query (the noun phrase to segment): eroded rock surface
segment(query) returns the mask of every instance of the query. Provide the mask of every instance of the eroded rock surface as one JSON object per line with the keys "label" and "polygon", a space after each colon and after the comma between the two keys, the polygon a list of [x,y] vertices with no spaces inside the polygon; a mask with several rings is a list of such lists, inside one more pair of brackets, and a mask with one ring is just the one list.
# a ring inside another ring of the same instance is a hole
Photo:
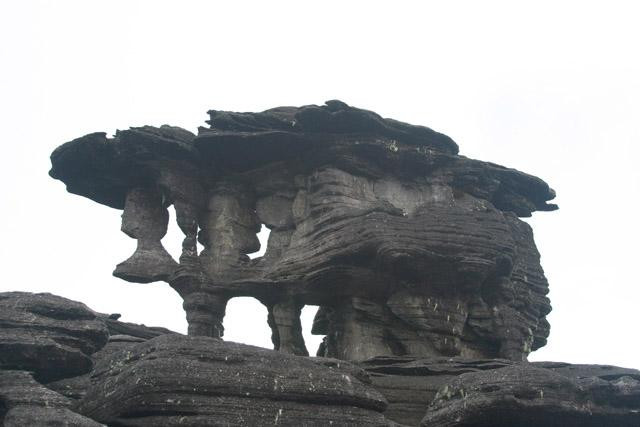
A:
{"label": "eroded rock surface", "polygon": [[97,313],[81,303],[50,294],[34,294],[22,292],[0,292],[0,369],[23,370],[33,372],[37,380],[45,382],[79,375],[89,372],[93,365],[90,355],[105,345],[109,336],[107,325],[99,319]]}
{"label": "eroded rock surface", "polygon": [[205,425],[326,425],[329,421],[336,425],[390,425],[381,414],[387,403],[377,391],[351,374],[355,367],[339,368],[335,362],[315,362],[308,359],[206,337],[188,337],[177,335],[164,335],[114,354],[99,361],[91,377],[92,384],[77,409],[82,413],[107,424],[138,426]]}
{"label": "eroded rock surface", "polygon": [[22,371],[0,370],[0,424],[7,427],[44,426],[97,427],[102,425],[71,410],[72,402],[65,397],[47,388],[35,381],[29,372]]}
{"label": "eroded rock surface", "polygon": [[407,356],[401,357],[376,357],[358,364],[369,374],[372,385],[383,394],[389,403],[384,416],[403,425],[417,425],[421,422],[430,403],[443,386],[462,374],[472,372],[481,372],[511,366],[513,362],[503,359],[432,358],[426,359]]}
{"label": "eroded rock surface", "polygon": [[[264,425],[339,425],[510,426],[640,426],[640,371],[606,366],[526,362],[527,354],[545,345],[549,330],[548,286],[530,226],[519,218],[558,208],[549,202],[556,195],[543,180],[512,169],[460,156],[455,141],[429,128],[398,122],[335,100],[321,106],[281,107],[254,114],[210,110],[209,127],[200,128],[197,135],[173,126],[129,128],[110,137],[95,132],[62,145],[52,153],[50,175],[66,184],[68,191],[123,211],[121,231],[138,242],[134,253],[115,267],[114,276],[133,282],[167,281],[181,296],[189,325],[187,337],[166,330],[118,322],[118,315],[103,315],[56,297],[0,294],[0,349],[18,349],[15,355],[0,357],[0,369],[32,370],[45,389],[25,372],[3,371],[4,377],[29,383],[38,398],[50,399],[61,417],[84,416],[109,425],[127,426]],[[238,296],[254,296],[266,306],[275,351],[221,341],[227,301]],[[305,305],[319,305],[312,332],[325,337],[319,350],[305,348],[299,314]],[[175,260],[160,243],[168,228],[170,205],[175,208],[177,224],[184,235],[181,255]],[[0,414],[25,416],[30,407],[39,418],[42,408],[7,398],[7,379],[0,386]],[[248,257],[261,248],[256,233],[264,226],[271,231],[262,257]]]}
{"label": "eroded rock surface", "polygon": [[640,426],[640,371],[607,366],[546,363],[529,364],[519,363],[499,369],[466,373],[452,380],[441,388],[429,407],[421,425],[425,427],[457,426],[494,427],[543,426]]}
{"label": "eroded rock surface", "polygon": [[[210,112],[209,128],[200,128],[197,135],[173,126],[130,128],[109,138],[103,133],[88,134],[54,150],[50,175],[65,182],[69,191],[123,211],[122,231],[138,241],[135,254],[115,267],[115,276],[134,282],[166,281],[183,297],[190,335],[220,337],[224,334],[223,319],[229,298],[252,295],[267,307],[275,350],[304,356],[309,353],[356,361],[378,356],[404,356],[526,359],[528,353],[544,345],[550,328],[545,318],[551,308],[547,295],[548,289],[530,227],[517,217],[557,208],[547,202],[556,196],[544,181],[519,171],[459,156],[457,144],[448,137],[425,127],[406,124],[332,100],[321,106],[281,107],[258,113]],[[313,332],[326,336],[321,349],[306,349],[298,317],[304,304],[321,306]],[[173,259],[160,243],[167,230],[168,207],[174,205],[178,224],[184,235],[181,257]],[[248,255],[261,247],[256,235],[263,224],[271,230],[265,255],[251,260]],[[198,253],[197,240],[205,247]]]}

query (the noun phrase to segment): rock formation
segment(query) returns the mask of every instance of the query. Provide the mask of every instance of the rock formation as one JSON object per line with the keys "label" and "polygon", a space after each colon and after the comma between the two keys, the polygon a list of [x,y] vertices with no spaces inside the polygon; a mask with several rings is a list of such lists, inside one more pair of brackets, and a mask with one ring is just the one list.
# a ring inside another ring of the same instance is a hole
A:
{"label": "rock formation", "polygon": [[389,424],[381,414],[386,406],[386,400],[379,392],[342,370],[325,366],[308,359],[235,343],[227,343],[207,337],[187,337],[176,335],[164,335],[132,348],[126,353],[116,353],[111,357],[102,359],[94,371],[91,384],[79,408],[80,412],[107,424],[140,426],[177,425],[210,425],[214,419],[216,425],[320,425],[328,419],[338,425],[360,425],[383,426]]}
{"label": "rock formation", "polygon": [[[189,326],[187,337],[165,329],[120,322],[118,314],[98,314],[83,304],[48,294],[0,293],[0,422],[5,425],[88,426],[327,426],[640,426],[640,371],[608,366],[526,362],[527,355],[547,342],[548,289],[530,227],[518,218],[553,209],[554,192],[538,178],[505,167],[462,157],[452,139],[425,127],[409,125],[332,100],[322,106],[282,107],[255,114],[210,111],[209,126],[196,134],[171,126],[132,128],[109,138],[103,133],[90,134],[60,146],[52,155],[51,176],[64,181],[69,191],[122,211],[122,232],[137,240],[136,252],[115,267],[114,276],[133,282],[166,281],[182,296]],[[267,306],[275,351],[223,341],[225,307],[231,297],[253,296]],[[319,305],[312,332],[325,337],[315,357],[310,358],[301,333],[300,310],[305,305]],[[172,204],[184,237],[181,256],[174,260],[162,245]],[[271,230],[264,257],[249,258],[260,246],[256,234],[263,225]]]}
{"label": "rock formation", "polygon": [[[188,337],[165,330],[120,322],[114,317],[94,312],[82,304],[48,294],[13,293],[0,293],[0,300],[13,309],[5,311],[0,346],[3,363],[0,367],[0,426],[67,426],[92,427],[100,425],[133,426],[328,425],[392,426],[393,422],[381,415],[387,405],[386,399],[372,386],[365,371],[347,362],[323,358],[310,359],[207,337]],[[77,317],[84,317],[86,331],[100,330],[104,339],[80,359],[76,357],[47,357],[49,353],[57,356],[56,345],[64,346],[78,330]],[[12,327],[29,316],[34,319],[29,330],[32,341],[27,349],[22,343],[26,327]],[[32,314],[38,311],[57,318],[57,323],[45,324]],[[15,342],[13,354],[8,364],[6,358]],[[72,369],[79,361],[81,369]]]}
{"label": "rock formation", "polygon": [[93,368],[90,355],[105,345],[109,336],[107,325],[97,319],[97,314],[83,304],[48,294],[35,295],[21,292],[0,293],[0,369],[30,370],[39,381],[46,382],[87,373]]}
{"label": "rock formation", "polygon": [[[200,128],[198,136],[172,126],[132,128],[109,138],[103,133],[90,134],[63,145],[53,152],[51,176],[65,182],[69,191],[123,211],[122,231],[139,242],[134,254],[116,267],[113,275],[132,282],[167,281],[183,298],[191,336],[223,337],[223,321],[227,300],[239,296],[253,296],[267,306],[275,349],[307,356],[298,316],[303,305],[321,306],[313,332],[327,336],[317,354],[356,362],[375,356],[454,356],[524,360],[529,352],[544,345],[550,329],[545,317],[550,310],[547,285],[529,226],[517,218],[539,210],[553,210],[554,193],[544,181],[518,171],[460,156],[457,145],[448,137],[425,127],[405,124],[331,100],[322,106],[282,107],[255,114],[210,111],[209,128]],[[178,224],[185,236],[180,260],[174,260],[160,243],[167,230],[169,205],[175,206]],[[246,256],[260,248],[256,234],[263,224],[271,230],[265,255],[254,260]],[[205,247],[198,254],[197,240]]]}
{"label": "rock formation", "polygon": [[542,426],[561,427],[569,425],[591,427],[609,426],[626,427],[637,426],[640,419],[638,408],[640,401],[640,371],[605,366],[556,364],[546,363],[518,364],[500,369],[463,374],[442,387],[429,407],[420,426],[427,427],[464,426],[487,427]]}

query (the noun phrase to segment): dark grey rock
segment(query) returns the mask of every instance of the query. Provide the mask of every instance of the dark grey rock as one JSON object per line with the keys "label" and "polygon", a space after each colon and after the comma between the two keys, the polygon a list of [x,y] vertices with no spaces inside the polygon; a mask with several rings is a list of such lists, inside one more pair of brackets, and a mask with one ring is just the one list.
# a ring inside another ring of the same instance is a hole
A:
{"label": "dark grey rock", "polygon": [[327,425],[330,421],[336,425],[391,425],[381,414],[386,406],[384,398],[375,390],[336,366],[327,368],[323,362],[315,363],[309,359],[205,337],[188,337],[177,335],[163,335],[117,353],[98,362],[91,378],[92,384],[78,407],[78,411],[92,418],[108,424],[140,426],[199,425]]}
{"label": "dark grey rock", "polygon": [[109,336],[106,324],[98,318],[97,314],[83,304],[50,294],[33,294],[21,292],[0,292],[0,369],[21,370],[31,371],[39,381],[50,381],[79,375],[89,372],[93,365],[90,355],[105,345]]}
{"label": "dark grey rock", "polygon": [[513,364],[513,362],[503,359],[425,358],[406,357],[377,357],[357,364],[366,371],[374,387],[383,394],[389,403],[384,415],[388,418],[403,425],[418,425],[423,418],[429,404],[444,385],[460,375],[465,373],[499,369]]}
{"label": "dark grey rock", "polygon": [[519,363],[499,369],[462,374],[442,387],[428,409],[421,425],[427,427],[454,426],[495,427],[532,426],[536,425],[572,427],[585,426],[640,426],[640,371],[619,368],[582,365],[535,364]]}
{"label": "dark grey rock", "polygon": [[30,373],[23,371],[0,370],[0,423],[6,427],[45,426],[62,426],[95,427],[102,425],[71,410],[72,402],[63,396],[43,386],[34,380]]}
{"label": "dark grey rock", "polygon": [[[90,379],[93,372],[89,372],[83,375],[76,376],[46,383],[46,387],[59,393],[75,401],[82,399],[90,385]],[[109,337],[109,342],[100,350],[91,356],[94,365],[102,360],[110,358],[113,354],[124,350],[128,350],[138,344],[146,341],[146,339],[127,335],[113,335]]]}
{"label": "dark grey rock", "polygon": [[[224,332],[223,321],[227,300],[240,296],[254,296],[267,307],[275,350],[300,355],[310,354],[302,338],[299,315],[304,304],[322,306],[315,332],[327,336],[317,355],[356,361],[378,356],[398,356],[526,359],[527,353],[544,345],[549,332],[547,286],[530,227],[517,217],[558,207],[547,202],[556,195],[543,180],[515,170],[459,156],[457,144],[448,137],[428,128],[403,123],[333,100],[322,106],[281,107],[258,113],[210,112],[209,129],[201,128],[197,136],[175,127],[141,127],[117,132],[113,139],[96,132],[60,146],[52,155],[51,177],[62,180],[70,191],[123,211],[122,231],[138,241],[135,253],[115,268],[115,276],[134,282],[167,281],[183,298],[191,335],[222,337]],[[160,243],[166,232],[169,206],[175,206],[178,224],[184,235],[182,255],[175,261]],[[252,260],[246,255],[260,249],[257,234],[263,223],[271,229],[266,255]],[[198,253],[197,240],[205,247]]]}
{"label": "dark grey rock", "polygon": [[[550,326],[545,318],[551,309],[547,284],[530,227],[519,218],[554,209],[554,191],[541,179],[503,166],[465,158],[451,138],[427,128],[403,123],[333,100],[321,106],[281,107],[254,114],[210,110],[209,128],[200,128],[197,135],[172,126],[131,128],[109,138],[103,133],[90,134],[60,146],[51,154],[51,176],[66,183],[68,191],[123,211],[121,231],[137,241],[135,253],[115,267],[114,276],[133,282],[166,281],[183,297],[190,337],[118,321],[119,315],[99,315],[68,304],[72,317],[62,309],[46,310],[45,317],[101,324],[112,335],[106,347],[104,337],[93,341],[66,324],[60,333],[49,321],[18,314],[0,315],[0,345],[12,345],[15,336],[27,342],[29,327],[39,331],[33,355],[23,342],[21,351],[1,362],[4,368],[32,369],[50,388],[68,396],[81,414],[115,426],[185,425],[371,425],[488,426],[548,425],[577,426],[640,425],[639,372],[617,367],[525,362],[529,353],[545,345]],[[253,296],[266,306],[275,352],[221,341],[227,301],[238,296]],[[298,357],[310,354],[303,341],[300,313],[304,305],[319,305],[312,332],[325,336],[316,358]],[[175,260],[162,245],[172,204],[178,225],[184,236],[181,255]],[[265,255],[251,260],[248,255],[261,248],[256,235],[263,225],[271,230]]]}

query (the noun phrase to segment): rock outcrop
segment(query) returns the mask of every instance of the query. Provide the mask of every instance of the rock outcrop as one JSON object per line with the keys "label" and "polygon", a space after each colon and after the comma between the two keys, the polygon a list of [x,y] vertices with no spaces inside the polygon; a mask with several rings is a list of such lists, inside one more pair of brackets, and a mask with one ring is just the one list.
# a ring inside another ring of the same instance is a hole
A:
{"label": "rock outcrop", "polygon": [[524,363],[501,359],[434,358],[422,359],[407,357],[377,357],[359,364],[370,376],[373,386],[385,396],[389,404],[384,414],[389,419],[404,425],[442,426],[506,427],[517,426],[631,426],[640,423],[640,371],[610,366],[592,365],[574,365],[565,363],[547,362]]}
{"label": "rock outcrop", "polygon": [[359,364],[369,375],[373,386],[383,394],[389,403],[384,416],[403,425],[417,426],[421,422],[430,403],[444,386],[458,376],[465,373],[486,371],[499,369],[513,364],[513,362],[503,359],[483,359],[439,358],[424,359],[407,356],[397,357],[376,357]]}
{"label": "rock outcrop", "polygon": [[0,293],[0,369],[23,370],[33,372],[37,380],[45,382],[80,375],[91,371],[93,365],[90,355],[105,345],[109,336],[106,324],[98,318],[96,313],[83,304],[50,294],[32,294],[21,292]]}
{"label": "rock outcrop", "polygon": [[[65,182],[69,191],[123,211],[122,231],[139,242],[134,254],[116,267],[113,275],[134,282],[166,281],[183,297],[190,335],[222,337],[226,302],[236,296],[254,296],[267,307],[275,350],[301,355],[309,354],[301,334],[299,314],[304,304],[321,306],[314,331],[327,337],[317,354],[356,362],[377,356],[451,356],[524,360],[529,352],[544,345],[550,328],[545,318],[549,311],[548,288],[529,226],[517,218],[539,210],[553,210],[554,192],[542,180],[515,170],[459,156],[457,145],[448,137],[425,127],[406,124],[332,100],[322,106],[282,107],[259,113],[210,112],[209,128],[201,128],[197,136],[174,126],[132,128],[117,132],[114,138],[95,132],[58,147],[52,155],[51,176]],[[178,224],[184,235],[182,255],[175,261],[160,243],[166,232],[169,206],[174,205]],[[256,234],[263,224],[271,230],[265,255],[252,260],[247,255],[260,249]],[[205,247],[198,253],[197,240]]]}
{"label": "rock outcrop", "polygon": [[[50,175],[66,183],[68,191],[122,211],[122,231],[138,242],[134,254],[116,266],[114,276],[133,282],[165,281],[181,295],[189,326],[188,336],[118,321],[119,316],[96,313],[81,304],[48,294],[0,293],[0,418],[6,425],[153,426],[249,425],[510,426],[640,426],[640,371],[618,367],[525,362],[529,353],[547,343],[548,286],[530,227],[519,218],[556,209],[553,190],[540,179],[515,170],[460,156],[455,141],[426,127],[406,124],[332,100],[321,106],[281,107],[258,113],[210,112],[209,128],[200,128],[197,135],[173,126],[130,128],[110,138],[103,133],[87,134],[54,150]],[[223,341],[226,303],[237,296],[254,296],[266,306],[275,351]],[[312,332],[325,336],[315,358],[310,357],[301,333],[300,312],[304,305],[319,305]],[[170,205],[175,207],[177,224],[184,235],[181,255],[175,260],[160,243],[168,228]],[[256,235],[263,225],[271,230],[265,254],[259,258],[248,257],[261,247]]]}
{"label": "rock outcrop", "polygon": [[462,426],[487,427],[549,426],[567,427],[637,426],[640,421],[640,371],[607,366],[556,364],[550,363],[528,364],[520,363],[499,369],[463,374],[442,387],[429,407],[421,425],[427,427]]}
{"label": "rock outcrop", "polygon": [[[337,359],[301,357],[207,337],[187,337],[164,329],[119,322],[116,315],[97,314],[82,304],[48,294],[9,293],[14,312],[6,311],[3,325],[10,325],[25,317],[20,311],[54,313],[61,326],[80,317],[91,317],[91,321],[101,322],[110,335],[107,344],[89,356],[93,364],[89,372],[48,382],[42,367],[61,367],[59,359],[47,358],[44,350],[19,353],[14,359],[24,358],[23,366],[31,366],[37,375],[5,365],[0,370],[0,423],[7,426],[71,426],[92,427],[100,425],[134,426],[265,425],[311,425],[452,426],[635,426],[640,422],[640,371],[609,366],[571,364],[552,362],[523,363],[504,359],[422,358],[406,356],[381,356],[356,364]],[[37,335],[48,331],[38,317],[32,314],[33,330],[25,323],[20,327]],[[62,369],[63,375],[75,375],[68,369]],[[6,333],[0,345],[7,346]]]}
{"label": "rock outcrop", "polygon": [[0,370],[0,423],[7,427],[44,426],[96,427],[102,425],[71,410],[72,401],[57,393],[48,389],[34,380],[29,372],[22,371]]}
{"label": "rock outcrop", "polygon": [[188,337],[177,335],[164,335],[100,360],[91,377],[92,383],[78,408],[81,413],[107,424],[139,426],[178,425],[323,425],[329,421],[337,425],[390,425],[381,414],[387,403],[376,390],[345,370],[316,363],[308,359],[206,337]]}

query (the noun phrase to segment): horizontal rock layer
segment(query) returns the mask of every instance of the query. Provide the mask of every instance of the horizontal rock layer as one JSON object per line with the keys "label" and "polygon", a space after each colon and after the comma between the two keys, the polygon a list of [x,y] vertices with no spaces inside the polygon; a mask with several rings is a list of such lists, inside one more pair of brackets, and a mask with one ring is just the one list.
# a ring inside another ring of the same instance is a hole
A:
{"label": "horizontal rock layer", "polygon": [[102,425],[71,410],[72,402],[60,394],[46,388],[34,380],[29,372],[22,371],[0,370],[0,424],[6,427],[45,426],[97,427]]}
{"label": "horizontal rock layer", "polygon": [[145,426],[166,425],[319,425],[329,420],[338,425],[389,425],[380,413],[387,406],[384,398],[372,388],[336,365],[329,367],[311,360],[244,345],[203,337],[187,337],[175,335],[163,335],[112,355],[99,362],[91,377],[92,383],[78,408],[81,413],[108,424]]}
{"label": "horizontal rock layer", "polygon": [[79,375],[90,371],[93,365],[89,356],[106,344],[109,334],[106,324],[98,318],[97,314],[83,304],[50,294],[33,294],[21,292],[0,292],[0,369],[26,370],[33,372],[37,379],[43,381],[51,381],[62,378]]}
{"label": "horizontal rock layer", "polygon": [[462,374],[472,372],[480,372],[499,369],[514,363],[504,359],[477,359],[443,358],[422,359],[404,356],[406,357],[378,357],[367,360],[359,364],[370,376],[373,386],[385,396],[389,404],[384,416],[403,425],[410,425],[417,426],[425,415],[427,408],[438,392],[443,386]]}
{"label": "horizontal rock layer", "polygon": [[611,367],[543,363],[539,364],[517,364],[499,369],[463,374],[443,386],[430,405],[421,425],[425,427],[456,426],[495,427],[544,425],[545,426],[636,426],[640,424],[640,371]]}

